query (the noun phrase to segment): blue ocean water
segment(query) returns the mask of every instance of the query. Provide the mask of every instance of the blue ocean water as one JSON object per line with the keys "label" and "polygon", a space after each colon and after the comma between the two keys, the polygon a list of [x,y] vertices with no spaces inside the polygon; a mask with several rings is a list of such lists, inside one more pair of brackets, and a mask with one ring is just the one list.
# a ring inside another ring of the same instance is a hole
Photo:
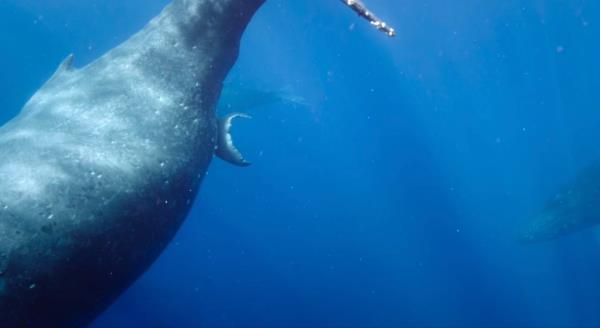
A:
{"label": "blue ocean water", "polygon": [[[240,57],[225,86],[230,92],[219,112],[225,114],[229,102],[255,116],[252,121],[239,121],[234,132],[237,144],[255,165],[242,169],[214,160],[194,207],[179,234],[155,264],[94,323],[92,327],[384,327],[413,326],[600,326],[600,234],[592,229],[552,242],[525,246],[516,241],[517,232],[563,184],[600,157],[599,137],[600,35],[600,1],[469,0],[454,2],[436,0],[414,1],[369,0],[368,4],[399,31],[392,40],[374,30],[335,1],[268,0],[244,35]],[[127,38],[161,10],[168,0],[93,1],[88,0],[0,0],[0,95],[0,121],[9,121],[69,52],[76,54],[76,65],[84,65]]]}

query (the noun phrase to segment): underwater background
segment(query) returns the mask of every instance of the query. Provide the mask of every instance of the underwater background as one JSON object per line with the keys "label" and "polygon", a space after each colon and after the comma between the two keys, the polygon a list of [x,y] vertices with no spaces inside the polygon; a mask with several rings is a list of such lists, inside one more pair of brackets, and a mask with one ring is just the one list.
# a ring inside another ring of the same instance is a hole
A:
{"label": "underwater background", "polygon": [[[600,326],[600,232],[590,229],[551,242],[523,245],[517,241],[518,232],[564,184],[572,180],[582,169],[600,159],[600,42],[600,1],[467,0],[451,2],[439,0],[369,0],[369,6],[399,31],[393,40],[377,32],[336,1],[268,0],[244,35],[240,57],[225,86],[218,112],[245,111],[255,119],[237,122],[233,130],[237,145],[254,164],[244,170],[214,159],[189,218],[171,244],[151,269],[112,305],[91,327],[385,327],[412,326]],[[76,54],[75,66],[85,65],[136,32],[169,1],[165,0],[92,1],[88,0],[0,0],[0,123],[10,120],[69,52]]]}

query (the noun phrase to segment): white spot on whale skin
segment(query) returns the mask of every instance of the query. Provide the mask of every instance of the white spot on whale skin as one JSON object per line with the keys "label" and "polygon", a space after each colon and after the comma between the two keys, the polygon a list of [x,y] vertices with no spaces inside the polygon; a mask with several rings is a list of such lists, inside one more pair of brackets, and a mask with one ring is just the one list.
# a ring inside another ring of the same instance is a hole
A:
{"label": "white spot on whale skin", "polygon": [[0,194],[4,194],[11,199],[16,195],[26,195],[32,198],[37,198],[43,194],[48,185],[59,180],[65,180],[69,178],[64,172],[57,168],[48,164],[38,163],[36,164],[19,162],[21,163],[6,163],[0,166],[0,179],[6,182],[7,188],[4,190],[0,190]]}

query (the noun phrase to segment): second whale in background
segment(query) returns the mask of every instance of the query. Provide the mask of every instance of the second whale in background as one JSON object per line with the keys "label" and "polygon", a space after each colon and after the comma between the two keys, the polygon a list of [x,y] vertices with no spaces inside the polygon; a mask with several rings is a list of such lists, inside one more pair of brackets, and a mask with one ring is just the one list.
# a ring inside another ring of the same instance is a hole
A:
{"label": "second whale in background", "polygon": [[546,241],[550,241],[600,224],[600,163],[597,162],[587,167],[578,174],[573,181],[565,186],[548,201],[542,211],[528,223],[519,236],[520,241],[524,243],[532,243]]}

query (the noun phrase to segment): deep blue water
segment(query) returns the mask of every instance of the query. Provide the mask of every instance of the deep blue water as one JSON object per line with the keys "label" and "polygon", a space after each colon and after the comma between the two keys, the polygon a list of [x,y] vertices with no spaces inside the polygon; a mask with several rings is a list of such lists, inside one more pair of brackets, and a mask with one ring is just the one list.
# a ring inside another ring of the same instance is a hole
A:
{"label": "deep blue water", "polygon": [[[546,199],[584,167],[600,158],[600,64],[600,1],[467,0],[450,2],[439,0],[368,0],[372,8],[398,29],[398,37],[390,39],[372,29],[335,1],[268,0],[245,34],[239,60],[230,76],[227,88],[265,97],[264,101],[247,101],[247,111],[255,118],[235,125],[236,143],[255,164],[242,170],[215,159],[191,213],[178,235],[152,268],[94,323],[91,327],[324,327],[481,326],[600,326],[600,234],[592,229],[552,242],[528,246],[516,243],[516,232],[542,207]],[[167,0],[92,1],[88,0],[0,0],[0,120],[9,120],[70,51],[76,54],[76,65],[84,65],[131,35],[163,7]],[[298,103],[268,101],[270,92],[301,99]]]}

